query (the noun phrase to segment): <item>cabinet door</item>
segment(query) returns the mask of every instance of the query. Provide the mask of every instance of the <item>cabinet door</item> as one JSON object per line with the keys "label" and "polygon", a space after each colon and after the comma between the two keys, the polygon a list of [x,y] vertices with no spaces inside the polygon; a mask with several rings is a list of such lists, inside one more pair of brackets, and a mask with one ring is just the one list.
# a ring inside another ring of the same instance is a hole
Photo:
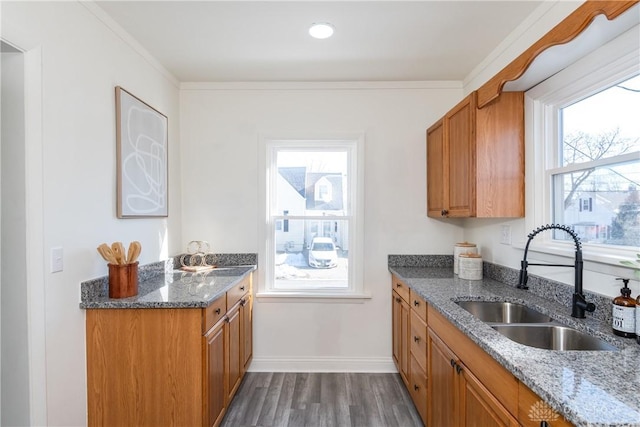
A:
{"label": "cabinet door", "polygon": [[497,400],[463,364],[459,363],[456,372],[460,376],[459,395],[458,401],[460,417],[460,425],[468,427],[516,427],[519,425],[517,421]]}
{"label": "cabinet door", "polygon": [[457,358],[449,349],[435,334],[431,329],[428,329],[428,369],[427,373],[428,383],[428,415],[430,422],[426,424],[431,426],[448,427],[458,427],[460,424],[458,420],[455,403],[457,399],[457,375],[455,369]]}
{"label": "cabinet door", "polygon": [[444,137],[444,121],[442,118],[427,130],[427,191],[427,216],[439,218],[447,215],[447,205],[448,192],[447,183],[445,178],[448,174],[448,167],[447,156]]}
{"label": "cabinet door", "polygon": [[410,325],[410,312],[408,303],[404,300],[394,291],[392,292],[393,302],[392,314],[393,334],[393,358],[403,381],[408,388],[409,386],[409,347]]}
{"label": "cabinet door", "polygon": [[466,217],[475,216],[475,178],[476,174],[475,157],[476,92],[473,92],[445,115],[445,142],[448,146],[447,150],[448,158],[448,174],[444,176],[448,178],[448,217]]}
{"label": "cabinet door", "polygon": [[225,357],[226,369],[226,379],[225,383],[226,387],[227,403],[231,400],[236,391],[239,386],[241,378],[241,368],[242,364],[241,357],[241,331],[240,302],[227,312],[227,323],[225,327],[225,343],[227,344]]}
{"label": "cabinet door", "polygon": [[423,367],[422,368],[413,355],[411,355],[410,360],[411,360],[410,373],[410,384],[409,391],[415,406],[421,418],[426,425],[427,421],[427,376]]}
{"label": "cabinet door", "polygon": [[241,301],[242,337],[241,357],[242,365],[242,372],[245,373],[252,358],[252,302],[253,302],[251,294],[246,294]]}
{"label": "cabinet door", "polygon": [[224,376],[225,360],[224,332],[225,321],[223,320],[211,328],[204,337],[205,345],[205,382],[204,387],[205,397],[204,426],[211,427],[220,423],[224,414],[225,406],[225,374]]}

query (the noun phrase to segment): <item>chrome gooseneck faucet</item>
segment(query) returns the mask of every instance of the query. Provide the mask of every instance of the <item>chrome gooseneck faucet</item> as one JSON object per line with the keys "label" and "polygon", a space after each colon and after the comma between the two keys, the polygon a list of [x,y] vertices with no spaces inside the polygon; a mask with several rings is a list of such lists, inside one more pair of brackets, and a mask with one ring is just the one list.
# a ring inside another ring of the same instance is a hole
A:
{"label": "chrome gooseneck faucet", "polygon": [[[595,305],[586,301],[583,292],[583,283],[582,279],[583,273],[583,264],[581,244],[580,240],[576,233],[567,226],[556,224],[547,224],[539,227],[528,234],[528,240],[525,247],[523,260],[521,262],[521,268],[519,278],[518,288],[523,289],[528,289],[527,283],[528,279],[527,266],[573,267],[575,270],[574,288],[575,286],[572,302],[572,311],[571,316],[578,318],[585,318],[585,311],[593,312],[595,309]],[[527,255],[530,243],[538,233],[551,229],[556,229],[564,231],[570,235],[573,239],[575,244],[575,261],[574,265],[562,264],[553,264],[527,263]]]}

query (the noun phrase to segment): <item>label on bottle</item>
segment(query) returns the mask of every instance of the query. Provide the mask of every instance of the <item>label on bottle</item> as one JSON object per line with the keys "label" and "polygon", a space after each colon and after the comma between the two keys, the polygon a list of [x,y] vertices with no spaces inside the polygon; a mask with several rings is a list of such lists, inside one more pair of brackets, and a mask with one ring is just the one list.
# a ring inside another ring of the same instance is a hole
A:
{"label": "label on bottle", "polygon": [[623,306],[613,305],[613,329],[622,332],[631,333],[635,333],[636,329],[636,324],[635,307],[627,307]]}

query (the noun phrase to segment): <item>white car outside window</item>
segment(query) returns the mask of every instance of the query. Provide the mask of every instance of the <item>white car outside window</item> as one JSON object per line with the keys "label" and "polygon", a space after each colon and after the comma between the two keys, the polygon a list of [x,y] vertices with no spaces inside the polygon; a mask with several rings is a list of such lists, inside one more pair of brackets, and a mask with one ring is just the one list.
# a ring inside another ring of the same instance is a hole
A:
{"label": "white car outside window", "polygon": [[308,260],[309,266],[316,268],[333,268],[337,266],[337,259],[338,259],[336,247],[331,238],[323,237],[317,237],[313,239],[309,249]]}

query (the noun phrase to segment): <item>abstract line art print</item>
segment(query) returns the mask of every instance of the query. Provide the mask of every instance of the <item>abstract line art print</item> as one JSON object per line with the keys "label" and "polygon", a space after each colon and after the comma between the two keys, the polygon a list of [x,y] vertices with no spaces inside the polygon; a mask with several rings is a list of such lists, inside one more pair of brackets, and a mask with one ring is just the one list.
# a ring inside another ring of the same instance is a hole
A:
{"label": "abstract line art print", "polygon": [[168,179],[167,175],[168,165],[168,121],[167,117],[119,86],[116,89],[117,180],[117,218],[146,217],[168,217],[167,189]]}

